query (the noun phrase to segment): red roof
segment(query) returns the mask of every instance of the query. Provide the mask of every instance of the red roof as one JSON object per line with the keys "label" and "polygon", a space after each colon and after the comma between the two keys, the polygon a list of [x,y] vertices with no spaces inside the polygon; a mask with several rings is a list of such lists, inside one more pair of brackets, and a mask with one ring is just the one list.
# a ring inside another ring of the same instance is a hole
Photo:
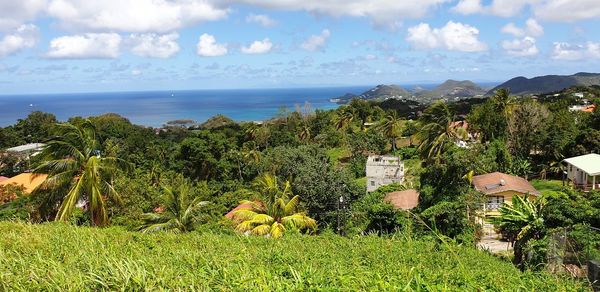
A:
{"label": "red roof", "polygon": [[498,172],[497,172],[474,176],[472,182],[476,190],[485,194],[491,195],[507,191],[513,191],[524,194],[540,195],[540,192],[533,187],[526,179]]}
{"label": "red roof", "polygon": [[[226,218],[233,219],[234,217],[234,213],[239,210],[242,209],[250,209],[252,208],[252,204],[250,203],[244,203],[239,205],[233,209],[225,215]],[[262,205],[262,203],[258,201],[253,202],[256,204]]]}
{"label": "red roof", "polygon": [[419,200],[419,194],[416,190],[412,189],[408,189],[408,190],[392,192],[385,195],[384,201],[389,203],[393,205],[396,209],[409,210],[417,207]]}

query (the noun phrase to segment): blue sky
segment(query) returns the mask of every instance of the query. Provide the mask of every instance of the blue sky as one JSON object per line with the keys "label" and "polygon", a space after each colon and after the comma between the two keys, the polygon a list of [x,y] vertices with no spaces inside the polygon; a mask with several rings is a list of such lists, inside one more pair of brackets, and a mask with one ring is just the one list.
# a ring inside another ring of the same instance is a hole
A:
{"label": "blue sky", "polygon": [[0,4],[0,94],[154,90],[372,85],[383,83],[407,84],[437,82],[449,79],[468,79],[478,81],[502,81],[520,75],[528,77],[549,74],[570,74],[582,71],[597,72],[600,62],[600,0],[403,0],[284,0],[2,0]]}

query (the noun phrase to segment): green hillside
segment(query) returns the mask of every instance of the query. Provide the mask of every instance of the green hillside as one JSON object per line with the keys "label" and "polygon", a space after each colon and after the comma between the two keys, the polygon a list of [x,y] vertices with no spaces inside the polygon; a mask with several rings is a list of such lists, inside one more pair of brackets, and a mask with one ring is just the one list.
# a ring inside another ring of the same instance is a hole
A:
{"label": "green hillside", "polygon": [[114,228],[105,229],[76,227],[57,223],[37,225],[1,222],[0,230],[0,291],[25,291],[40,290],[49,291],[116,290],[129,291],[182,289],[187,290],[275,290],[288,291],[311,290],[425,290],[478,291],[491,290],[562,291],[584,289],[578,283],[543,273],[522,273],[509,263],[469,247],[450,244],[440,244],[433,240],[414,241],[403,238],[390,239],[368,236],[347,239],[333,235],[311,236],[287,236],[278,240],[264,238],[194,233],[181,235],[165,233],[147,235]]}

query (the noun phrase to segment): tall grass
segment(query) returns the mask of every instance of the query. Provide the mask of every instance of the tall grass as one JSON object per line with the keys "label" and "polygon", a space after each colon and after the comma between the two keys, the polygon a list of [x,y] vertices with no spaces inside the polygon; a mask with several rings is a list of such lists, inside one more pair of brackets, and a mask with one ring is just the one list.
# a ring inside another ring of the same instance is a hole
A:
{"label": "tall grass", "polygon": [[263,238],[210,234],[188,234],[178,235],[166,233],[144,234],[129,232],[116,228],[100,229],[77,227],[57,223],[38,225],[19,223],[0,222],[0,291],[58,290],[65,291],[98,290],[142,291],[147,290],[247,290],[261,291],[274,290],[287,291],[310,290],[395,290],[424,291],[531,290],[548,291],[585,290],[584,284],[542,273],[522,273],[508,263],[469,247],[451,244],[451,249],[436,241],[418,241],[402,236],[387,239],[371,236],[344,238],[333,235],[311,236],[289,236],[276,240]]}

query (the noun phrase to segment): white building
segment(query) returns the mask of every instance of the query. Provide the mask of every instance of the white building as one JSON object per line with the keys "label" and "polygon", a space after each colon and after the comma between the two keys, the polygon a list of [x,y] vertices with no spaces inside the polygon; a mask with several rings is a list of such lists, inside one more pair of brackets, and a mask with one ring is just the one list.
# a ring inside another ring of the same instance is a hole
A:
{"label": "white building", "polygon": [[566,165],[567,179],[573,183],[574,187],[586,191],[594,189],[600,189],[600,154],[588,154],[585,155],[574,157],[563,160]]}
{"label": "white building", "polygon": [[380,187],[394,183],[402,183],[404,179],[404,164],[399,157],[393,156],[369,156],[366,165],[367,189],[368,192],[374,191]]}
{"label": "white building", "polygon": [[27,144],[14,147],[6,149],[6,152],[9,152],[28,157],[34,156],[40,153],[44,147],[46,145],[42,143],[29,143],[31,144]]}

